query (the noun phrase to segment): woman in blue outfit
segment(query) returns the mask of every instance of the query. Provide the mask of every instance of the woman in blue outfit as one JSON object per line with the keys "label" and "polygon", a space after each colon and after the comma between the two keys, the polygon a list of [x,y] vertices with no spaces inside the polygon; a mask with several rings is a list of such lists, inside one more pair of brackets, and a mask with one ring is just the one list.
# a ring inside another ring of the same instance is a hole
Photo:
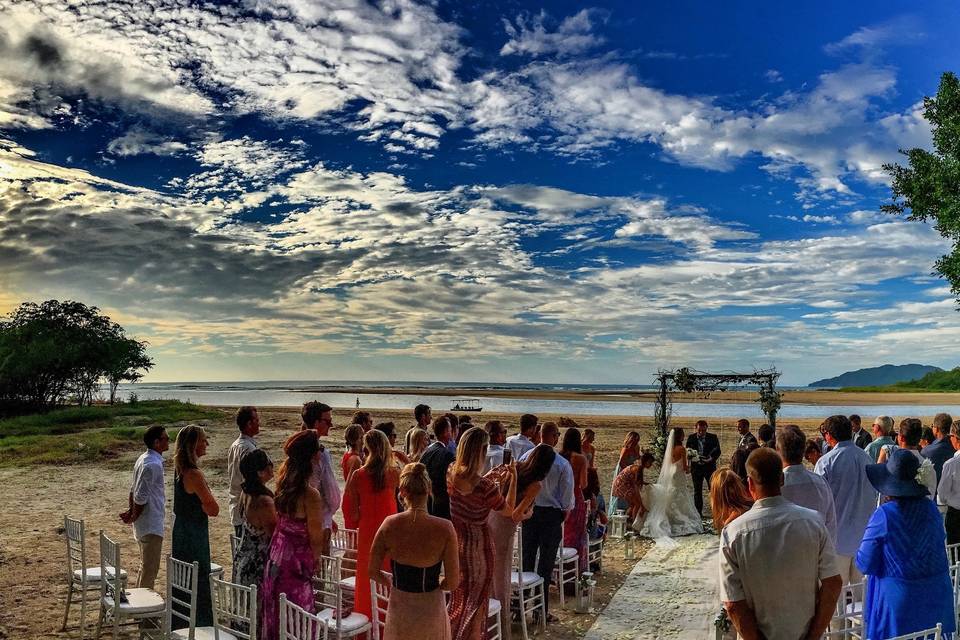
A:
{"label": "woman in blue outfit", "polygon": [[928,497],[928,490],[917,479],[921,463],[911,450],[896,449],[885,463],[868,465],[866,471],[871,484],[883,495],[892,498],[873,513],[856,556],[857,566],[868,578],[864,609],[867,640],[881,640],[934,627],[941,622],[945,634],[955,632],[953,594],[945,548],[945,531],[942,518],[933,502]]}

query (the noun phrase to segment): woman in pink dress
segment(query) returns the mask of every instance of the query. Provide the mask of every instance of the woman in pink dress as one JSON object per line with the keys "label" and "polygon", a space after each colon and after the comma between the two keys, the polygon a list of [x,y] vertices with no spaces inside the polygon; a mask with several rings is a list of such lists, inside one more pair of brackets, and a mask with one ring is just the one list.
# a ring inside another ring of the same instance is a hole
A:
{"label": "woman in pink dress", "polygon": [[393,461],[392,450],[386,435],[381,431],[374,429],[364,434],[364,444],[368,452],[364,465],[352,473],[345,488],[344,515],[357,523],[357,551],[354,611],[371,618],[372,609],[368,562],[374,537],[384,520],[389,516],[397,513],[396,494],[399,473]]}
{"label": "woman in pink dress", "polygon": [[580,572],[588,570],[587,557],[587,543],[586,524],[587,506],[582,492],[587,483],[588,459],[582,454],[581,435],[577,423],[568,418],[561,418],[558,425],[565,428],[560,455],[569,461],[573,471],[574,491],[574,508],[567,514],[564,525],[564,533],[563,546],[576,549],[579,557],[579,568]]}
{"label": "woman in pink dress", "polygon": [[[342,458],[341,463],[341,470],[345,484],[352,473],[361,467],[363,462],[361,450],[364,433],[363,428],[360,424],[352,424],[346,430],[344,436],[347,449]],[[358,524],[348,513],[346,506],[347,496],[345,492],[340,506],[343,512],[344,524],[345,528],[350,529],[357,529]]]}
{"label": "woman in pink dress", "polygon": [[485,465],[489,435],[481,427],[472,427],[460,436],[456,458],[448,471],[448,488],[452,521],[457,534],[461,577],[461,583],[452,594],[448,608],[453,636],[456,640],[483,640],[486,636],[488,610],[494,573],[494,549],[487,518],[492,510],[508,518],[513,516],[516,493],[516,464],[512,462],[505,480],[507,485],[506,498],[493,481],[480,475]]}
{"label": "woman in pink dress", "polygon": [[279,637],[279,595],[286,594],[288,600],[311,612],[315,611],[312,580],[316,564],[323,552],[324,534],[322,515],[324,503],[319,491],[309,485],[314,465],[319,462],[321,447],[316,431],[304,430],[293,435],[283,444],[287,458],[282,464],[277,475],[277,489],[274,499],[278,520],[272,539],[259,596],[260,624],[260,639],[275,640]]}

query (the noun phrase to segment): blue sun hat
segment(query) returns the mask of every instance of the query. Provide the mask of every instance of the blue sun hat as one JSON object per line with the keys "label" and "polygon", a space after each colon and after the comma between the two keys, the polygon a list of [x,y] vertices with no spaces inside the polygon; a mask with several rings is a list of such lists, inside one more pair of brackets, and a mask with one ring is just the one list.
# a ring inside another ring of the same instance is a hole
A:
{"label": "blue sun hat", "polygon": [[893,497],[914,497],[930,495],[928,489],[920,482],[922,463],[912,451],[903,449],[896,449],[891,452],[886,463],[866,465],[865,469],[868,478],[874,488],[883,495]]}

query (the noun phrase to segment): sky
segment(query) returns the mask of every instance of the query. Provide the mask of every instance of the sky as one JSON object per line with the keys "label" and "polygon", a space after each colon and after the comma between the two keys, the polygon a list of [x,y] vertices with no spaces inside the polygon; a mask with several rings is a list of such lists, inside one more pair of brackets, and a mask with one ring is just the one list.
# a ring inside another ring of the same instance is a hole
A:
{"label": "sky", "polygon": [[915,362],[953,368],[960,326],[954,298],[932,265],[949,247],[930,226],[879,212],[891,195],[883,163],[899,161],[898,149],[931,146],[921,104],[944,71],[956,71],[960,5],[951,2],[635,3],[254,0],[232,3],[0,0],[0,312],[27,300],[72,299],[96,306],[145,341],[156,363],[147,380],[422,380],[649,384],[660,367],[747,371],[776,366],[787,384],[800,384],[860,367]]}

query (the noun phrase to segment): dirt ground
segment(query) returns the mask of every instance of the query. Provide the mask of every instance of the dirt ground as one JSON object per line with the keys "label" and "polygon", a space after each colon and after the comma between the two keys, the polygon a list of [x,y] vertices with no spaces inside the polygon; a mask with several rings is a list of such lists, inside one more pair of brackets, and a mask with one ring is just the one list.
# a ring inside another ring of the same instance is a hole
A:
{"label": "dirt ground", "polygon": [[[134,580],[140,559],[131,529],[117,518],[126,505],[136,453],[132,452],[100,463],[57,467],[51,466],[14,467],[0,470],[0,537],[0,639],[79,638],[79,608],[73,608],[67,632],[59,632],[65,599],[65,544],[61,529],[64,515],[86,520],[88,566],[98,564],[97,532],[101,529],[122,545],[121,562]],[[211,440],[208,454],[200,463],[221,506],[221,515],[210,520],[211,555],[214,562],[230,567],[229,537],[230,527],[227,507],[226,450],[237,434],[232,411],[223,410],[223,418],[204,422]],[[632,429],[641,431],[643,444],[648,442],[652,426],[632,417],[575,417],[580,426],[596,430],[597,463],[605,493],[609,492],[611,477],[625,433]],[[282,441],[300,426],[296,409],[265,409],[261,411],[262,432],[257,440],[278,464],[282,457]],[[595,610],[602,611],[636,561],[625,562],[622,544],[611,540],[607,547],[595,597]],[[549,638],[568,640],[583,637],[597,615],[579,615],[551,606],[562,620],[548,629]],[[337,425],[325,442],[336,451],[342,450],[343,427],[349,423],[353,411],[337,410],[333,421]],[[409,412],[375,411],[374,422],[394,420],[401,432],[413,423]],[[736,434],[729,419],[718,430],[725,450],[731,453]],[[503,419],[509,424],[509,433],[517,432],[518,415],[484,414],[476,420]],[[168,527],[172,504],[172,463],[167,463]],[[640,543],[637,558],[642,557],[649,543]],[[811,421],[806,422],[808,434],[816,434]],[[166,585],[163,567],[157,585]],[[88,613],[88,625],[95,624],[96,615]],[[164,541],[164,554],[169,553],[169,536]],[[558,417],[541,415],[541,421]]]}

